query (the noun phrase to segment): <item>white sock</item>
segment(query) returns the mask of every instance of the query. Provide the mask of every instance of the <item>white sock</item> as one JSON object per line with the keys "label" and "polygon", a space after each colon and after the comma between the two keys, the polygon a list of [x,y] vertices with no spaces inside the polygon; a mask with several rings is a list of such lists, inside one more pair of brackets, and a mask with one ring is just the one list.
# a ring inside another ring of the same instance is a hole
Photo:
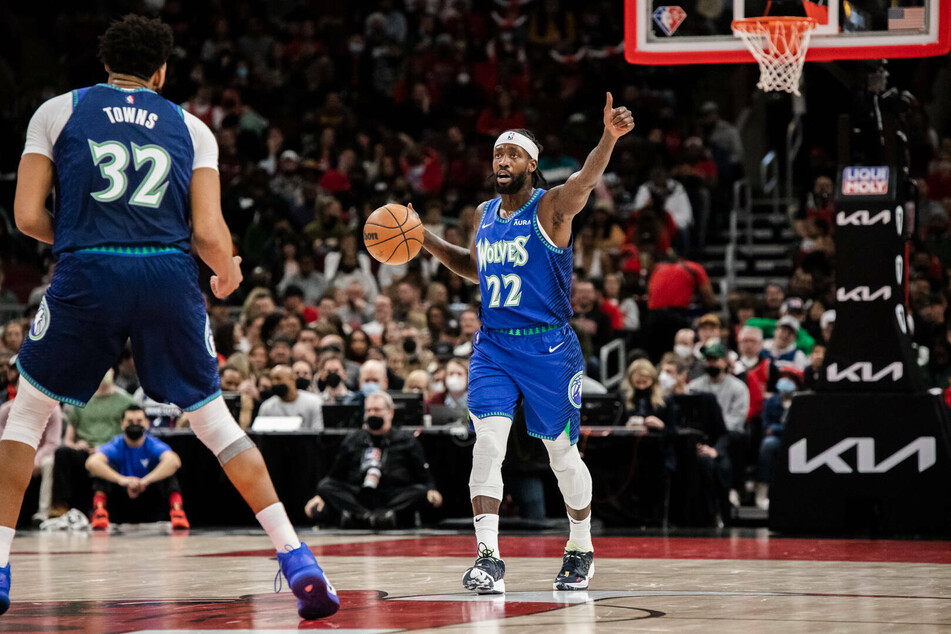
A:
{"label": "white sock", "polygon": [[286,552],[289,546],[291,551],[300,547],[301,543],[297,536],[295,531],[289,520],[284,507],[282,503],[278,502],[267,507],[256,514],[256,518],[269,536],[277,552]]}
{"label": "white sock", "polygon": [[482,549],[478,544],[483,544],[488,548],[494,551],[494,557],[500,558],[498,542],[499,524],[499,514],[481,514],[475,516],[473,521],[477,540],[477,548]]}
{"label": "white sock", "polygon": [[0,526],[0,568],[6,567],[9,562],[9,556],[13,538],[16,531],[12,528]]}
{"label": "white sock", "polygon": [[593,546],[591,538],[591,513],[589,512],[588,516],[582,520],[576,520],[569,515],[570,531],[569,542],[573,542],[580,547],[586,552],[593,551]]}

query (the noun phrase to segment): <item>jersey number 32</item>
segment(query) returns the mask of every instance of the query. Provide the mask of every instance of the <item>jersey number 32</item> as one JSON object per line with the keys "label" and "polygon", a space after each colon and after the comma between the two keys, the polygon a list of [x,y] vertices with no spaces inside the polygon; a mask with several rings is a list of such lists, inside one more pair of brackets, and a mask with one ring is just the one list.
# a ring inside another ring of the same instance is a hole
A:
{"label": "jersey number 32", "polygon": [[[131,143],[131,155],[134,168],[137,172],[148,162],[149,171],[129,200],[129,204],[153,208],[159,207],[169,184],[166,179],[171,166],[171,158],[166,150],[156,145],[141,146]],[[108,180],[109,184],[106,189],[90,194],[98,202],[112,202],[124,196],[128,187],[128,180],[126,173],[130,160],[130,153],[124,144],[117,141],[107,141],[99,143],[88,140],[94,164],[99,167],[102,177]]]}

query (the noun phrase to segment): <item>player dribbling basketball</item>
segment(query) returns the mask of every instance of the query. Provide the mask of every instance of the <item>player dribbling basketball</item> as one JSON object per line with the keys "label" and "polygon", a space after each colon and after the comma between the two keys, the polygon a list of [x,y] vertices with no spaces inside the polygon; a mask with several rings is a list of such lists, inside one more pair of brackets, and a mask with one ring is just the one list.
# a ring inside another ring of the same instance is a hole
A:
{"label": "player dribbling basketball", "polygon": [[572,218],[581,211],[606,168],[617,140],[635,127],[628,108],[614,108],[612,95],[608,92],[603,114],[604,130],[598,146],[590,153],[581,170],[573,174],[565,183],[548,191],[534,186],[540,181],[537,169],[540,148],[528,130],[503,131],[494,145],[493,171],[496,191],[502,196],[479,205],[480,219],[469,249],[453,246],[426,229],[424,247],[455,273],[480,285],[482,329],[474,337],[470,371],[468,405],[476,435],[470,486],[479,557],[463,577],[463,587],[481,593],[503,593],[505,566],[500,556],[498,542],[499,510],[503,488],[501,469],[516,401],[523,396],[528,433],[544,442],[569,514],[570,535],[554,588],[560,590],[586,589],[594,570],[590,529],[591,477],[576,448],[580,427],[580,399],[584,362],[578,340],[568,323],[572,315],[570,301],[572,266]]}

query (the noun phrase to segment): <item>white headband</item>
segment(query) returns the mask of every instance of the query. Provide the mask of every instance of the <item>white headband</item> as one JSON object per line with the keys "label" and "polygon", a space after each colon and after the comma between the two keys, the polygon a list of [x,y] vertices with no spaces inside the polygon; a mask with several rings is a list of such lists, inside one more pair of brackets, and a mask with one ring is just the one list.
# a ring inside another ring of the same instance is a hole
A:
{"label": "white headband", "polygon": [[515,131],[506,131],[501,134],[495,142],[494,147],[504,144],[512,144],[520,147],[526,151],[533,160],[538,160],[538,149],[537,145],[524,135]]}

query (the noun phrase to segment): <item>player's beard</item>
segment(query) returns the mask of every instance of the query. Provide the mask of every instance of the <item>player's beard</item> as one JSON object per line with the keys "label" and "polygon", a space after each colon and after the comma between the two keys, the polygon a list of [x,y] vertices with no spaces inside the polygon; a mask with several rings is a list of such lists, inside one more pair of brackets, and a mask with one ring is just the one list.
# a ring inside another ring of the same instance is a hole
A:
{"label": "player's beard", "polygon": [[502,184],[498,182],[498,174],[493,174],[494,188],[496,193],[504,195],[512,195],[521,191],[525,184],[528,173],[526,170],[518,174],[512,174],[508,183]]}

